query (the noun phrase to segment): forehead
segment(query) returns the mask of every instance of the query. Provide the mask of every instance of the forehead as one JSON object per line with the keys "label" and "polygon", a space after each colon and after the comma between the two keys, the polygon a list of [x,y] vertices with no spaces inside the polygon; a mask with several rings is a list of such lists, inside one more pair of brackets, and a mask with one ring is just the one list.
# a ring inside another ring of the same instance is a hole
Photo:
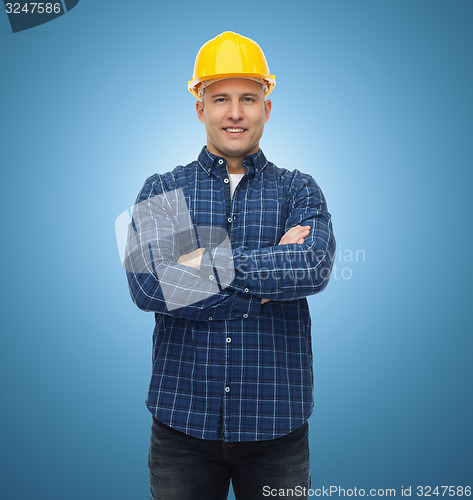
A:
{"label": "forehead", "polygon": [[236,92],[234,93],[256,93],[264,90],[261,84],[252,80],[247,79],[243,78],[228,78],[230,79],[225,79],[212,84],[204,91],[209,94]]}

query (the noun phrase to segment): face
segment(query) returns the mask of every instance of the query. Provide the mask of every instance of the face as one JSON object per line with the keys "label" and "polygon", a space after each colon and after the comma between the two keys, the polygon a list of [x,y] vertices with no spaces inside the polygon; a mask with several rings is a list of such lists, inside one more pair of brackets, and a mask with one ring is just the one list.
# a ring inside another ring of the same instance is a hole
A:
{"label": "face", "polygon": [[212,153],[230,160],[241,160],[246,156],[257,152],[259,148],[259,142],[264,130],[264,125],[269,118],[271,109],[271,100],[264,101],[264,93],[262,85],[257,82],[242,78],[231,78],[216,82],[206,88],[202,102],[197,102],[196,107],[199,120],[205,124],[207,136],[207,148]]}

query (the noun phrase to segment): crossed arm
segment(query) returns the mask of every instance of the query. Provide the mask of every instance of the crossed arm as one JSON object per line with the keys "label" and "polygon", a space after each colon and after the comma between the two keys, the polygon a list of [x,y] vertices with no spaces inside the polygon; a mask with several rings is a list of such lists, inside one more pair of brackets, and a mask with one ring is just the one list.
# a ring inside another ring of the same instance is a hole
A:
{"label": "crossed arm", "polygon": [[335,240],[324,196],[315,181],[309,176],[295,171],[295,180],[289,184],[288,201],[288,213],[285,225],[285,233],[277,245],[248,250],[230,247],[228,237],[224,237],[214,227],[216,234],[212,241],[222,243],[199,246],[194,227],[182,189],[168,190],[162,185],[162,178],[157,175],[148,179],[138,197],[133,212],[133,219],[130,225],[124,262],[132,298],[136,305],[143,310],[196,320],[236,318],[245,313],[255,314],[259,306],[269,300],[282,301],[296,300],[322,291],[328,283],[335,253]]}
{"label": "crossed arm", "polygon": [[[305,239],[310,233],[311,226],[306,226],[296,225],[288,230],[281,238],[278,245],[291,244],[303,244]],[[200,270],[200,264],[205,248],[199,248],[189,253],[182,255],[178,258],[177,263],[192,267],[197,270]],[[262,298],[261,304],[263,304],[271,299]]]}

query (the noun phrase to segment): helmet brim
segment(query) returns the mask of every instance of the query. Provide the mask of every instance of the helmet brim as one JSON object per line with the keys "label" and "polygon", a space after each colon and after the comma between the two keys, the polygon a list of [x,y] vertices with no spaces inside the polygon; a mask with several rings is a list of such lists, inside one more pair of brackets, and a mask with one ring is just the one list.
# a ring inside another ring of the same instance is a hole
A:
{"label": "helmet brim", "polygon": [[271,75],[264,75],[256,73],[226,73],[228,74],[208,75],[202,77],[196,78],[188,82],[188,89],[198,100],[202,100],[198,93],[198,89],[200,84],[206,81],[217,78],[220,80],[222,79],[235,78],[257,78],[265,81],[267,85],[267,90],[265,93],[265,98],[267,98],[274,88],[276,84],[275,76]]}

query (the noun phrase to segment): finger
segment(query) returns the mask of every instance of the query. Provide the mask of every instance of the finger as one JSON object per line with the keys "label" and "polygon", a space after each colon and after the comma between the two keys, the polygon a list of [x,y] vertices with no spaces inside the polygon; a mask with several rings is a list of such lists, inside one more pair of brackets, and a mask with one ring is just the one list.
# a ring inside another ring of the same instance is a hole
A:
{"label": "finger", "polygon": [[290,229],[286,234],[287,235],[290,237],[299,237],[304,234],[308,234],[310,228],[299,226],[295,226],[295,227]]}
{"label": "finger", "polygon": [[297,241],[301,238],[304,238],[308,236],[310,231],[307,229],[302,229],[302,228],[292,235],[291,236],[292,241]]}
{"label": "finger", "polygon": [[284,244],[297,243],[301,238],[305,238],[309,234],[309,230],[300,228],[296,233],[295,231],[291,234],[287,233],[282,237],[280,243]]}
{"label": "finger", "polygon": [[298,225],[289,229],[282,237],[279,244],[285,244],[298,243],[301,238],[305,238],[310,232],[310,226],[302,226]]}

